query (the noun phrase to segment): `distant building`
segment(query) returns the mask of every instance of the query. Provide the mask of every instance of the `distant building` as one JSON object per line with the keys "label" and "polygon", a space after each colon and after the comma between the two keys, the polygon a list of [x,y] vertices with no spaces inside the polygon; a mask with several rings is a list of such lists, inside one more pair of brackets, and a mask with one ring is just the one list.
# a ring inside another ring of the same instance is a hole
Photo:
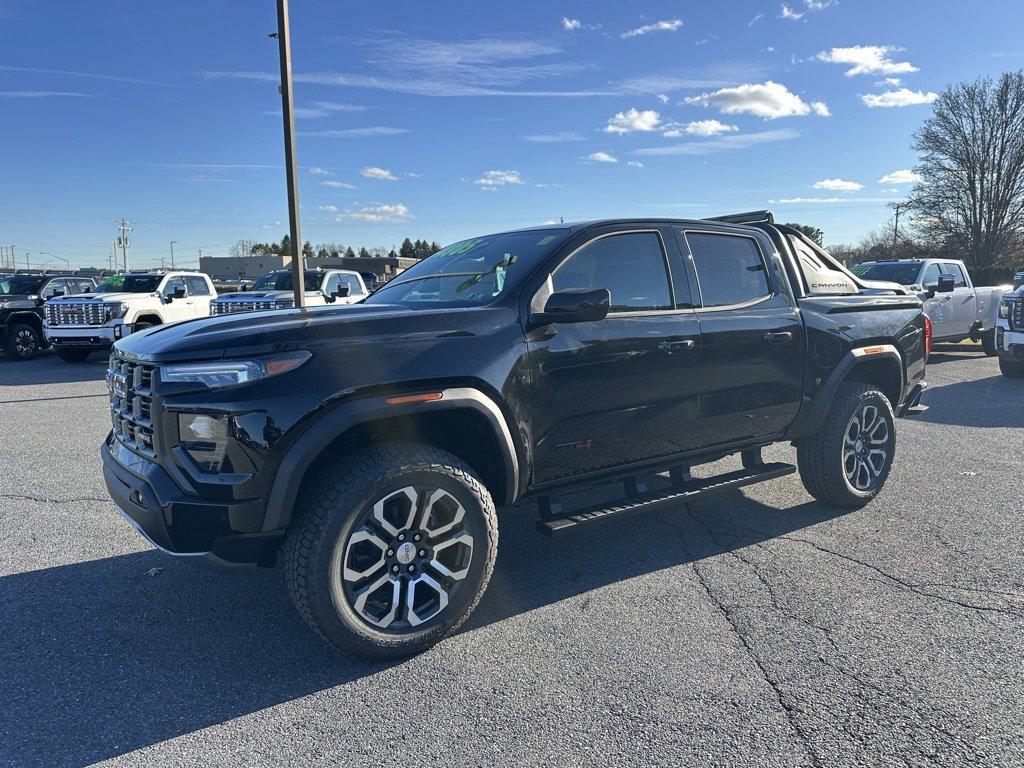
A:
{"label": "distant building", "polygon": [[200,271],[207,274],[214,279],[235,280],[239,279],[256,280],[269,272],[290,266],[292,257],[272,254],[255,254],[250,256],[234,257],[200,257]]}
{"label": "distant building", "polygon": [[331,268],[348,270],[358,272],[365,275],[372,274],[377,282],[384,282],[391,279],[408,268],[418,263],[418,259],[385,256],[379,257],[348,257],[335,255],[328,257],[311,257],[306,260],[307,266],[311,268]]}

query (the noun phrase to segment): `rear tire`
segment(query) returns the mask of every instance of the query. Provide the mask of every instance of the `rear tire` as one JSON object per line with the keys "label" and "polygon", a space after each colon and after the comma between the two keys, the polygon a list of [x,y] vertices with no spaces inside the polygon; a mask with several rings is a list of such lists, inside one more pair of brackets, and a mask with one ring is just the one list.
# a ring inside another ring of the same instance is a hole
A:
{"label": "rear tire", "polygon": [[997,355],[998,351],[995,344],[995,330],[993,329],[983,333],[981,337],[982,348],[985,355],[989,357]]}
{"label": "rear tire", "polygon": [[1000,356],[999,361],[999,367],[1002,375],[1011,378],[1024,378],[1024,362],[1020,362]]}
{"label": "rear tire", "polygon": [[424,444],[388,443],[351,451],[319,475],[315,484],[301,493],[282,552],[287,591],[298,612],[322,639],[351,655],[387,660],[419,653],[455,632],[472,613],[485,591],[495,560],[498,534],[495,510],[490,494],[468,466],[452,455]]}
{"label": "rear tire", "polygon": [[59,346],[55,351],[62,361],[73,363],[81,363],[86,361],[90,354],[91,350],[59,348]]}
{"label": "rear tire", "polygon": [[40,334],[32,325],[25,323],[15,323],[8,327],[7,337],[4,349],[6,357],[12,360],[28,360],[37,356],[42,346]]}
{"label": "rear tire", "polygon": [[825,418],[816,434],[799,442],[797,446],[799,473],[805,488],[816,499],[830,505],[849,508],[862,508],[880,492],[890,472],[895,451],[895,420],[890,402],[882,392],[872,385],[860,382],[848,382],[839,387]]}

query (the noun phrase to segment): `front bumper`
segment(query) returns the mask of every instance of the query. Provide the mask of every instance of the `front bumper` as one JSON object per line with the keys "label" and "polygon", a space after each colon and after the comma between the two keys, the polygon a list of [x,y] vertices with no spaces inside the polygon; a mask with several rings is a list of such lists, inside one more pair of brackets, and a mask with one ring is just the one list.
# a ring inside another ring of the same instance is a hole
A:
{"label": "front bumper", "polygon": [[102,349],[111,347],[115,341],[131,333],[132,326],[121,323],[101,326],[54,326],[44,323],[44,333],[48,342],[54,346],[62,346],[79,348]]}
{"label": "front bumper", "polygon": [[183,558],[194,564],[216,571],[232,571],[273,564],[276,548],[284,534],[284,530],[252,533],[231,532],[232,504],[213,504],[186,496],[159,464],[132,453],[109,436],[100,448],[104,478],[108,492],[118,509],[148,541],[168,554]]}
{"label": "front bumper", "polygon": [[995,329],[995,343],[998,355],[1016,359],[1024,359],[1024,331],[1010,330],[1001,325],[997,325]]}

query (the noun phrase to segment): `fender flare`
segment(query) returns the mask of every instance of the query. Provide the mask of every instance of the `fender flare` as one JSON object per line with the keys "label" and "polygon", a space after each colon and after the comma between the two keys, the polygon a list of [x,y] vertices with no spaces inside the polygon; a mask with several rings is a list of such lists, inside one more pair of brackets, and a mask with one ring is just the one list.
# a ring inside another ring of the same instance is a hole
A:
{"label": "fender flare", "polygon": [[33,310],[25,308],[26,309],[16,309],[11,311],[6,320],[6,325],[12,325],[18,323],[23,323],[33,325],[42,334],[44,330],[44,325],[43,320],[38,313]]}
{"label": "fender flare", "polygon": [[513,503],[518,494],[520,471],[518,456],[509,426],[502,412],[493,399],[477,388],[443,388],[441,399],[392,405],[386,401],[395,394],[366,397],[344,403],[322,416],[294,442],[278,466],[273,484],[268,495],[263,531],[277,530],[287,527],[306,472],[318,456],[335,440],[352,427],[379,420],[430,412],[468,408],[482,415],[493,429],[505,469],[505,498],[496,500],[500,505]]}
{"label": "fender flare", "polygon": [[[790,437],[795,440],[815,433],[824,419],[839,387],[860,364],[883,361],[897,373],[899,378],[899,397],[902,398],[906,387],[906,377],[902,358],[895,346],[887,344],[853,348],[848,351],[813,395],[809,398],[805,398],[804,404],[790,429]],[[898,411],[900,403],[894,401],[892,405],[894,412]]]}

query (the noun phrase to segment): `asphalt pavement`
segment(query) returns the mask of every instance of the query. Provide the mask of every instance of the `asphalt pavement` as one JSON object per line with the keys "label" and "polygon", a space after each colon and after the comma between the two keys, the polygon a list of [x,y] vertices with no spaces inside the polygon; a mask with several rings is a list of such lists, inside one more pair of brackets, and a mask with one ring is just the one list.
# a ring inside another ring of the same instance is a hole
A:
{"label": "asphalt pavement", "polygon": [[[102,486],[98,448],[108,428],[102,356],[82,365],[63,363],[50,353],[26,364],[0,360],[0,765],[338,766],[699,766],[1024,765],[1024,471],[1024,383],[1000,377],[996,362],[970,347],[941,347],[929,363],[925,415],[899,421],[896,464],[883,494],[865,509],[849,513],[813,502],[794,475],[702,502],[553,539],[535,533],[536,509],[528,504],[502,511],[498,563],[487,595],[464,631],[417,658],[386,664],[353,660],[319,642],[291,609],[276,571],[237,576],[208,574],[155,552],[117,515]],[[765,458],[795,461],[795,450],[779,445]]]}

